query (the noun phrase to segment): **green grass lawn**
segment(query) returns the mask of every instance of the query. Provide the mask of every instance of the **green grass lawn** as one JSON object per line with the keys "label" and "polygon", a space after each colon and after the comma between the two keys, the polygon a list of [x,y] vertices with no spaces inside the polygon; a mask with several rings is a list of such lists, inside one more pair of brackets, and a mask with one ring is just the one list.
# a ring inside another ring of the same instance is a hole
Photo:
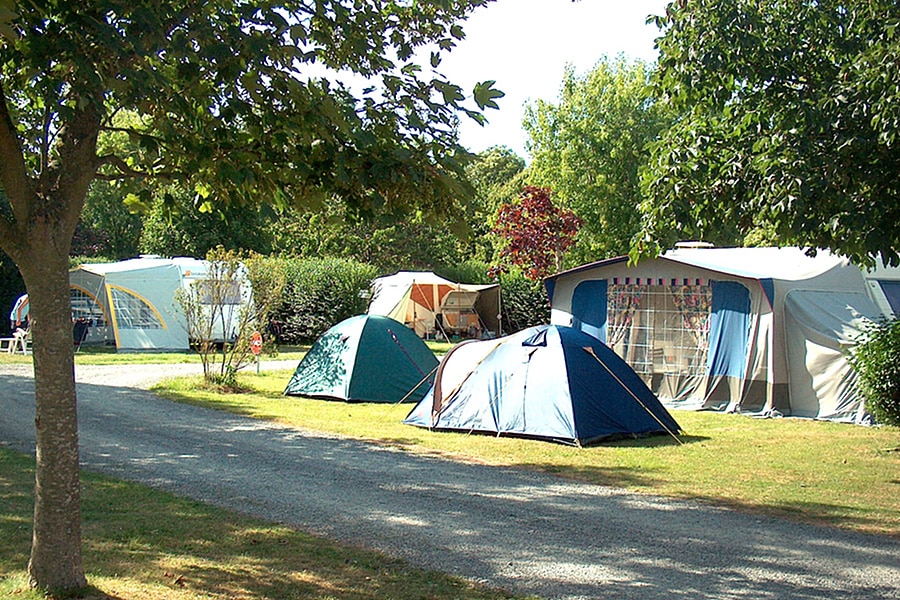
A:
{"label": "green grass lawn", "polygon": [[581,449],[534,440],[430,431],[401,423],[413,405],[355,404],[281,396],[291,371],[242,374],[240,381],[253,393],[223,394],[204,390],[199,378],[174,379],[159,386],[155,391],[171,399],[201,405],[302,428],[345,435],[416,452],[436,453],[466,460],[536,469],[575,479],[675,497],[699,499],[706,502],[844,528],[900,536],[900,429],[892,427],[866,427],[830,422],[795,419],[762,419],[710,412],[675,411],[673,415],[685,431],[680,444],[666,436],[606,443]]}
{"label": "green grass lawn", "polygon": [[[200,355],[193,351],[173,352],[117,352],[115,347],[105,346],[85,346],[75,354],[75,365],[155,364],[201,363]],[[295,360],[299,362],[310,346],[282,346],[274,353],[265,353],[260,356],[260,360]],[[32,355],[0,353],[0,364],[32,364]]]}
{"label": "green grass lawn", "polygon": [[[88,365],[135,364],[163,364],[200,363],[200,357],[195,351],[171,352],[117,352],[116,348],[111,346],[83,346],[75,355],[75,363]],[[299,362],[308,350],[309,346],[281,346],[275,353],[265,353],[260,356],[260,360],[295,360]],[[33,361],[31,355],[0,353],[0,364],[29,364]],[[426,345],[438,356],[445,354],[454,344],[448,342],[427,341]]]}

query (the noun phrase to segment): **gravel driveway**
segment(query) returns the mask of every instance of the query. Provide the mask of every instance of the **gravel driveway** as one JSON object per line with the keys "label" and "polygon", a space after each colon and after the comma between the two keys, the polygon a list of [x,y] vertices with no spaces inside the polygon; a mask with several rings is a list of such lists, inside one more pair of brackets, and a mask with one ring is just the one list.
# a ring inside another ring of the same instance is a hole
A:
{"label": "gravel driveway", "polygon": [[[444,571],[517,592],[548,598],[712,598],[723,599],[770,598],[900,598],[900,540],[845,532],[632,493],[612,488],[571,482],[529,471],[460,463],[282,427],[201,408],[167,402],[146,391],[121,384],[122,367],[78,367],[82,459],[83,466],[340,540],[368,546],[406,559],[417,566]],[[33,386],[28,367],[0,367],[0,444],[27,451],[33,449]],[[126,373],[133,385],[144,386],[161,375],[154,367],[141,366]],[[184,373],[184,365],[166,366],[164,376]]]}

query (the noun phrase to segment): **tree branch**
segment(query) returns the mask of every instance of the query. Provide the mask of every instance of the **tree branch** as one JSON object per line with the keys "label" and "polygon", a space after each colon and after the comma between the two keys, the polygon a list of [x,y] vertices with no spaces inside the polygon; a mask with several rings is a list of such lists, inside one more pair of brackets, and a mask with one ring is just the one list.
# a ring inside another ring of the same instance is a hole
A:
{"label": "tree branch", "polygon": [[[34,194],[32,183],[29,177],[20,141],[16,133],[16,128],[9,113],[3,84],[0,80],[0,182],[8,198],[15,221],[19,223],[25,223]],[[9,238],[12,234],[11,230],[2,232],[4,240]],[[14,224],[9,223],[10,228],[14,228]]]}
{"label": "tree branch", "polygon": [[95,178],[106,181],[115,181],[127,179],[142,178],[149,178],[171,180],[175,178],[177,174],[173,172],[157,172],[138,170],[130,166],[119,156],[110,154],[101,156],[98,160],[100,167],[109,165],[115,168],[119,173],[115,174],[98,172]]}
{"label": "tree branch", "polygon": [[58,164],[51,165],[56,181],[52,191],[48,190],[48,196],[44,201],[50,201],[45,207],[48,213],[55,213],[59,219],[58,232],[65,234],[59,238],[60,243],[69,244],[82,211],[87,192],[98,168],[97,143],[100,127],[104,112],[103,107],[103,93],[96,88],[82,93],[73,93],[72,105],[84,104],[84,108],[74,113],[64,123],[60,130],[57,147],[58,155]]}

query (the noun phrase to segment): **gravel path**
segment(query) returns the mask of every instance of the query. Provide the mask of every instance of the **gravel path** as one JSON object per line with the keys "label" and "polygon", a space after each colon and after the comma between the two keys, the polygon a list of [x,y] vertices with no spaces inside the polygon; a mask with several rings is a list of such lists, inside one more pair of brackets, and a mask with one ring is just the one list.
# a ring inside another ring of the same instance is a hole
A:
{"label": "gravel path", "polygon": [[[344,541],[378,549],[424,566],[541,598],[726,598],[833,598],[900,599],[900,540],[843,532],[574,482],[528,471],[460,463],[287,428],[196,407],[167,402],[141,389],[112,384],[123,376],[143,387],[156,378],[181,373],[185,366],[174,365],[161,374],[154,367],[140,366],[146,375],[106,367],[78,368],[82,460],[86,467]],[[33,389],[29,368],[0,367],[0,443],[22,450],[33,449]]]}

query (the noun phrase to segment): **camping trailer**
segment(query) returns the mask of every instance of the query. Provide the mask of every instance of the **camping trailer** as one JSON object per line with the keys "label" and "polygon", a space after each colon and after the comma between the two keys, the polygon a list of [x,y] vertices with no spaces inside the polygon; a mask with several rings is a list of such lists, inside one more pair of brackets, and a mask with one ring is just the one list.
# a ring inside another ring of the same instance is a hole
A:
{"label": "camping trailer", "polygon": [[544,282],[551,302],[551,323],[576,327],[604,341],[632,366],[663,401],[672,406],[783,415],[856,422],[866,419],[863,402],[856,389],[855,376],[845,357],[865,323],[883,316],[867,291],[861,270],[847,260],[822,249],[812,255],[799,248],[694,248],[678,248],[631,266],[626,256],[602,261],[550,276]]}
{"label": "camping trailer", "polygon": [[[118,349],[141,350],[188,350],[190,341],[184,312],[175,297],[178,289],[188,290],[207,281],[208,261],[186,257],[166,258],[147,256],[113,263],[84,264],[70,271],[70,297],[73,320],[77,326],[83,324],[81,342],[115,344]],[[217,341],[232,340],[235,334],[232,323],[237,321],[239,308],[250,300],[249,284],[244,284],[229,297],[224,312],[229,323],[216,332]]]}
{"label": "camping trailer", "polygon": [[453,337],[493,337],[500,334],[500,285],[473,285],[456,283],[438,276],[431,272],[418,272],[402,271],[392,275],[374,279],[372,286],[372,298],[367,314],[387,316],[408,326],[421,338],[430,339],[439,336],[449,339]]}

